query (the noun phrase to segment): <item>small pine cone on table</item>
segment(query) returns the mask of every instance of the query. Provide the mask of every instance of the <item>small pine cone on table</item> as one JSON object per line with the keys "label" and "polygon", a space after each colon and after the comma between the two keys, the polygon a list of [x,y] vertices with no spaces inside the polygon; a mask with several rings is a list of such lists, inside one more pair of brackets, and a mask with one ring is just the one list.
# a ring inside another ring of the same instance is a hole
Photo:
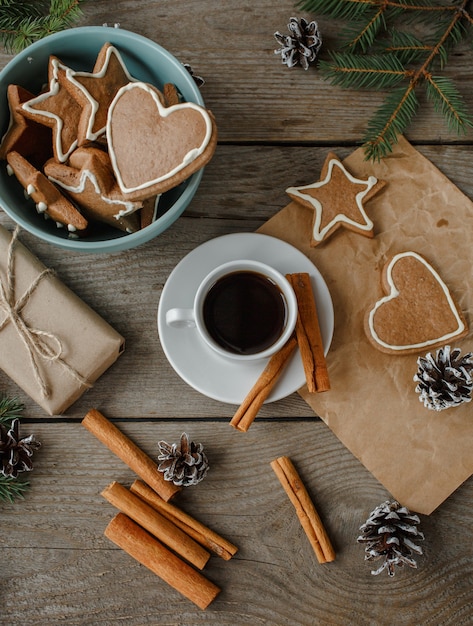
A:
{"label": "small pine cone on table", "polygon": [[386,569],[389,576],[395,576],[395,566],[401,567],[405,565],[416,569],[417,564],[412,554],[422,555],[422,549],[413,540],[424,540],[424,534],[418,530],[417,526],[420,522],[420,518],[396,501],[386,501],[374,509],[367,520],[359,529],[363,532],[356,541],[366,544],[365,551],[365,560],[369,561],[384,560],[378,570],[372,570],[372,575],[377,575]]}
{"label": "small pine cone on table", "polygon": [[11,423],[11,427],[7,428],[5,425],[0,423],[0,473],[7,477],[17,478],[19,472],[30,471],[34,468],[31,459],[35,450],[40,449],[41,443],[36,440],[34,434],[24,438],[20,438],[19,430],[20,420],[15,418]]}
{"label": "small pine cone on table", "polygon": [[309,22],[303,18],[299,20],[292,16],[288,24],[288,29],[291,34],[287,35],[282,34],[278,31],[273,35],[281,47],[273,52],[280,54],[282,63],[286,65],[290,68],[300,64],[304,70],[308,69],[310,64],[316,60],[319,51],[322,45],[322,39],[317,22],[313,21]]}
{"label": "small pine cone on table", "polygon": [[424,357],[419,357],[417,361],[418,370],[414,377],[414,381],[418,383],[415,389],[419,394],[419,399],[426,408],[438,411],[457,406],[465,402],[470,402],[473,388],[473,361],[471,352],[461,356],[461,350],[457,348],[452,350],[448,345],[437,351],[436,356],[429,353]]}
{"label": "small pine cone on table", "polygon": [[158,460],[158,470],[164,474],[164,479],[170,481],[179,486],[190,486],[199,483],[205,476],[209,468],[208,460],[203,450],[203,445],[199,443],[197,444],[190,441],[187,433],[182,433],[179,445],[175,443],[171,445],[163,441],[158,442],[159,451]]}

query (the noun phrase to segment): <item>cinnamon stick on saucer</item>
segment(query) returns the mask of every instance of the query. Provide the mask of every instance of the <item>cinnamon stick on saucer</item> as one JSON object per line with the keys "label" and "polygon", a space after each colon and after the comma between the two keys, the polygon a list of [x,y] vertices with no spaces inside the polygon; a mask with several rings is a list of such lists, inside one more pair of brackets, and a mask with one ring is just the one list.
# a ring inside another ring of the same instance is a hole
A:
{"label": "cinnamon stick on saucer", "polygon": [[290,459],[286,456],[282,456],[271,462],[271,466],[296,510],[297,515],[304,530],[313,548],[319,563],[326,563],[335,560],[335,552],[325,529],[318,515],[307,491]]}
{"label": "cinnamon stick on saucer", "polygon": [[298,306],[298,318],[296,324],[296,336],[304,368],[308,390],[310,393],[330,390],[330,385],[316,305],[311,285],[310,275],[306,273],[293,273],[285,276],[291,284],[296,295]]}
{"label": "cinnamon stick on saucer", "polygon": [[231,426],[242,432],[246,432],[256,417],[258,412],[282,373],[297,345],[296,337],[292,336],[284,346],[276,353],[271,357],[268,363],[254,385],[245,398],[230,422]]}

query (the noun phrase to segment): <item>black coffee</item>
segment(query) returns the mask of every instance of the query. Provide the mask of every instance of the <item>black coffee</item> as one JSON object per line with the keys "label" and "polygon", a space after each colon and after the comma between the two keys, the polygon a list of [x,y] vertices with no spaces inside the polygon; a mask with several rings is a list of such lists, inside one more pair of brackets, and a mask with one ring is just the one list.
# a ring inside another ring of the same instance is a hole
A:
{"label": "black coffee", "polygon": [[203,319],[208,332],[217,344],[229,352],[245,355],[255,354],[271,346],[282,334],[286,321],[286,304],[284,296],[277,285],[265,276],[253,271],[235,271],[217,280],[206,296],[203,307]]}

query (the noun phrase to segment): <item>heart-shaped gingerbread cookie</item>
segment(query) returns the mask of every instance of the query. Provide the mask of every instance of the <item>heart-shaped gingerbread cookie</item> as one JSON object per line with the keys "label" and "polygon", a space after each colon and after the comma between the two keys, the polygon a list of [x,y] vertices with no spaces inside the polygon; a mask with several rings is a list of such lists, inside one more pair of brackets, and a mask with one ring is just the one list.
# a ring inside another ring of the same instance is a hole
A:
{"label": "heart-shaped gingerbread cookie", "polygon": [[109,152],[115,175],[121,190],[132,199],[137,200],[171,189],[207,163],[213,154],[216,146],[216,128],[211,114],[204,108],[194,103],[184,102],[167,107],[163,103],[163,96],[157,89],[148,84],[140,82],[131,82],[119,90],[109,108],[107,122],[107,138]]}
{"label": "heart-shaped gingerbread cookie", "polygon": [[423,257],[415,252],[410,251],[395,255],[384,268],[383,277],[383,289],[387,295],[376,302],[374,306],[368,313],[365,320],[365,331],[370,342],[381,351],[393,354],[412,354],[424,349],[439,346],[453,339],[459,339],[469,332],[463,315],[448,288],[439,275]]}

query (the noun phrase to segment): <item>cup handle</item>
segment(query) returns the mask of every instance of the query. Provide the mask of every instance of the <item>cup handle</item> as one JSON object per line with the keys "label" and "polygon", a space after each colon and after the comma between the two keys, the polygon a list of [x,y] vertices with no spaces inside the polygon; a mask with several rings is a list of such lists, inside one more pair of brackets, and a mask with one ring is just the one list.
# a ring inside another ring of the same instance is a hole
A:
{"label": "cup handle", "polygon": [[193,309],[174,308],[167,311],[165,316],[166,324],[171,327],[178,328],[190,328],[196,326],[194,314]]}

